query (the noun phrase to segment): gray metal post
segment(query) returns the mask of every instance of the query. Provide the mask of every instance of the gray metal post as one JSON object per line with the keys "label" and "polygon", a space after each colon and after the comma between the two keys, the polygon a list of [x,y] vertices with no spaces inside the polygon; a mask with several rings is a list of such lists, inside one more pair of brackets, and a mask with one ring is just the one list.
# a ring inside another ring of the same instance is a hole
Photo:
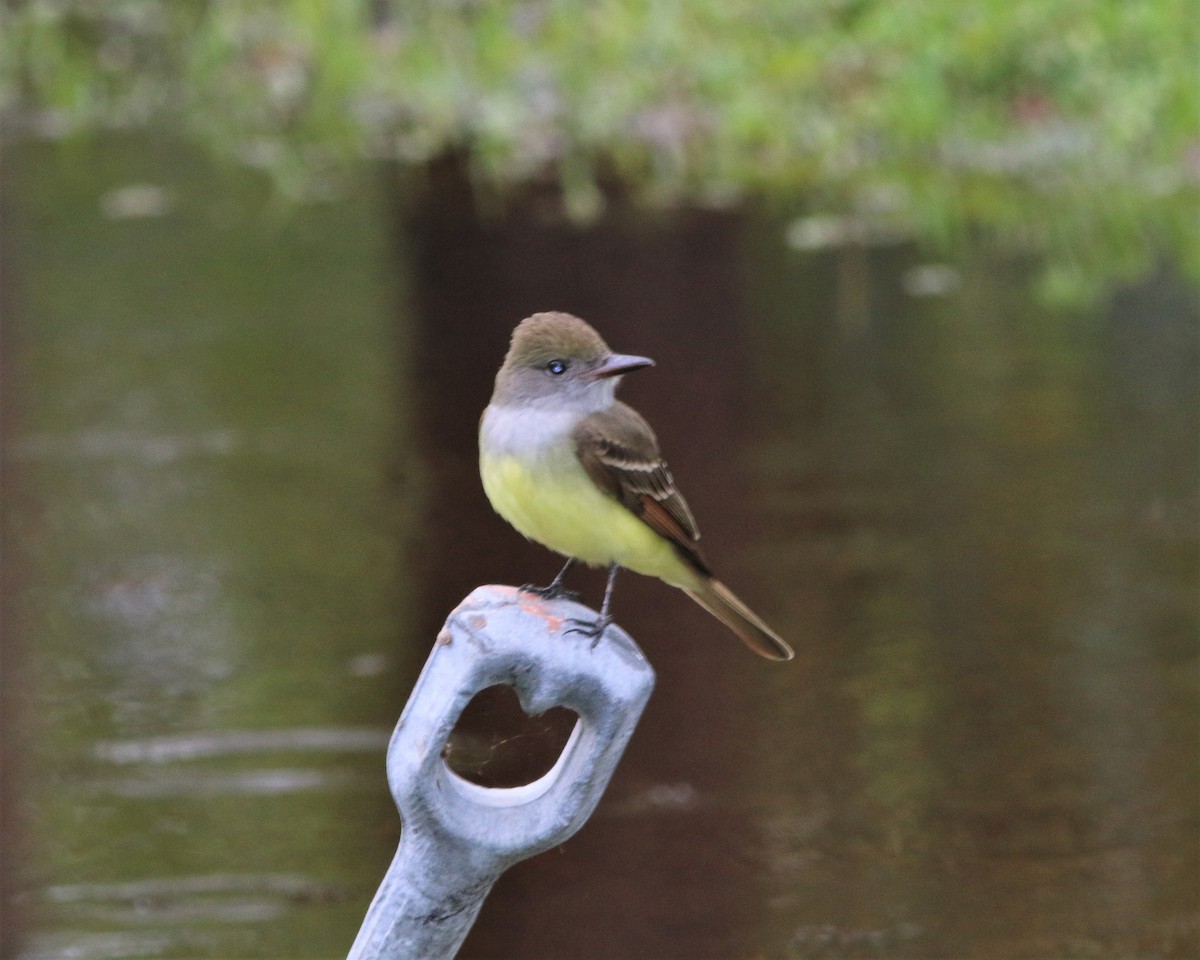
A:
{"label": "gray metal post", "polygon": [[[567,599],[547,601],[506,586],[483,586],[472,592],[449,616],[395,729],[387,754],[388,781],[403,822],[399,849],[371,904],[348,960],[438,960],[455,957],[495,880],[512,864],[564,842],[580,828],[598,804],[652,691],[655,675],[633,640],[611,625],[598,644],[569,630],[571,617],[594,621],[596,613]],[[495,684],[512,685],[525,712],[534,714],[565,705],[580,717],[554,768],[533,783],[510,789],[485,788],[458,777],[441,759],[448,738],[463,709],[479,691]]]}

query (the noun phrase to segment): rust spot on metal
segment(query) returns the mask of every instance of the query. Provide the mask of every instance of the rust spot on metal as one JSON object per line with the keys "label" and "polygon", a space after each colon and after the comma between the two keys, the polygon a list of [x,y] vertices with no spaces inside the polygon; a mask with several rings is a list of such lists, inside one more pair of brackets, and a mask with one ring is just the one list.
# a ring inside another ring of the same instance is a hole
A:
{"label": "rust spot on metal", "polygon": [[476,614],[467,619],[467,623],[470,629],[474,631],[483,631],[487,626],[487,618],[484,616]]}
{"label": "rust spot on metal", "polygon": [[519,605],[522,611],[538,618],[547,624],[550,630],[557,633],[564,622],[564,618],[555,616],[548,612],[545,601],[541,598],[534,594],[520,593]]}

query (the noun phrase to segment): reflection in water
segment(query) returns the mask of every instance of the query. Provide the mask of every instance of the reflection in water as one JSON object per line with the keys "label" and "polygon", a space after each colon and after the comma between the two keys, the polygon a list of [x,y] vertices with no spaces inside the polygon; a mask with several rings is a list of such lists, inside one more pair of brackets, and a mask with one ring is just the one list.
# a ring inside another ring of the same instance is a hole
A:
{"label": "reflection in water", "polygon": [[[4,358],[20,417],[6,421],[8,527],[21,578],[5,573],[22,640],[19,685],[5,679],[6,710],[20,710],[21,807],[25,860],[0,864],[21,908],[22,957],[335,956],[345,952],[398,839],[381,763],[387,736],[441,619],[479,581],[545,582],[558,564],[493,517],[477,484],[474,430],[513,322],[535,309],[570,309],[593,321],[615,348],[656,357],[659,366],[624,389],[655,425],[720,574],[798,647],[795,664],[760,664],[676,592],[630,574],[617,588],[616,615],[650,656],[660,679],[640,727],[594,820],[565,847],[513,868],[494,888],[464,957],[1063,958],[1189,957],[1200,953],[1196,575],[1200,564],[1200,392],[1196,296],[1164,272],[1086,316],[1037,306],[1021,268],[977,250],[931,264],[903,245],[789,249],[785,224],[725,213],[622,215],[585,231],[519,212],[481,225],[453,168],[438,171],[389,251],[372,189],[274,226],[254,183],[149,149],[114,146],[86,177],[63,178],[52,147],[17,155],[5,243],[21,364]],[[502,733],[486,703],[456,743],[457,760],[483,777],[522,777],[557,749],[548,721]],[[412,274],[411,314],[391,303],[376,265],[389,256]],[[105,220],[114,195],[157,206],[154,213]],[[595,604],[603,579],[583,574],[578,585]]]}
{"label": "reflection in water", "polygon": [[[538,310],[565,309],[594,322],[613,349],[652,357],[673,376],[627,382],[621,393],[659,429],[671,466],[704,532],[717,571],[737,593],[744,592],[719,541],[742,523],[748,506],[734,499],[724,511],[698,508],[729,479],[708,467],[713,451],[736,451],[739,422],[736,388],[742,349],[736,315],[740,278],[732,252],[740,218],[716,213],[648,220],[619,218],[602,229],[580,230],[561,223],[532,223],[520,216],[484,225],[477,218],[460,170],[441,167],[410,228],[417,241],[413,280],[417,317],[418,436],[430,474],[427,562],[421,569],[430,630],[476,581],[547,583],[562,564],[544,548],[527,543],[492,512],[479,486],[475,432],[512,328],[521,317]],[[747,845],[754,827],[745,812],[723,801],[737,797],[746,755],[736,726],[751,693],[744,682],[758,667],[734,637],[675,590],[630,574],[617,582],[614,615],[638,641],[659,674],[656,690],[609,790],[609,803],[683,783],[699,797],[694,816],[667,807],[642,817],[592,823],[557,854],[515,867],[495,887],[463,949],[463,956],[665,956],[703,944],[715,956],[737,954],[749,901],[756,897],[753,873],[737,851]],[[604,578],[586,573],[571,582],[596,607]],[[664,924],[668,902],[675,918]],[[686,358],[679,346],[687,332]]]}
{"label": "reflection in water", "polygon": [[[388,856],[395,813],[383,781],[383,748],[406,689],[405,588],[397,567],[406,514],[391,492],[410,478],[388,466],[398,430],[387,301],[394,281],[381,276],[382,240],[366,185],[337,208],[312,207],[284,228],[260,182],[209,167],[158,142],[109,144],[84,171],[72,166],[69,153],[30,144],[7,172],[4,243],[8,329],[4,362],[11,403],[6,411],[6,588],[21,647],[6,630],[6,667],[19,652],[20,682],[4,675],[5,707],[18,715],[24,860],[15,879],[6,836],[0,870],[14,887],[20,927],[3,918],[5,957],[287,957],[343,953]],[[171,204],[159,216],[108,220],[111,192],[131,183],[168,185]],[[281,874],[301,878],[289,889],[271,879]]]}
{"label": "reflection in water", "polygon": [[[59,885],[46,888],[42,894],[68,928],[64,931],[38,936],[32,949],[21,954],[39,960],[71,960],[78,957],[105,958],[173,955],[183,946],[208,953],[220,949],[220,938],[188,935],[190,925],[254,925],[283,919],[299,907],[339,896],[337,891],[309,877],[298,874],[263,874],[216,874],[139,880],[135,882]],[[98,934],[90,931],[110,927],[127,928],[123,934]],[[156,927],[172,929],[173,934],[150,932]]]}
{"label": "reflection in water", "polygon": [[[847,724],[821,781],[843,785],[845,802],[820,814],[828,798],[814,797],[812,816],[789,815],[797,827],[777,869],[798,886],[790,907],[818,924],[832,916],[851,929],[888,930],[898,918],[917,932],[901,955],[971,955],[974,948],[1006,956],[1125,955],[1133,942],[1180,957],[1195,946],[1196,820],[1195,705],[1196,545],[1149,533],[1136,515],[1164,497],[1181,515],[1196,516],[1197,394],[1195,351],[1156,392],[1174,394],[1153,423],[1139,424],[1137,445],[1156,451],[1153,459],[1130,455],[1130,426],[1119,413],[1101,318],[1075,321],[1038,310],[987,275],[966,271],[959,308],[898,317],[889,304],[877,305],[857,328],[841,334],[807,312],[777,317],[760,356],[776,410],[767,429],[766,489],[791,492],[773,499],[768,524],[781,540],[790,527],[804,540],[770,553],[799,582],[824,582],[831,606],[814,635],[843,698],[795,716],[795,725]],[[1195,328],[1195,304],[1188,310],[1146,318],[1149,328]],[[839,864],[828,859],[828,829],[844,837]],[[886,277],[892,268],[883,255],[872,274]]]}
{"label": "reflection in water", "polygon": [[352,784],[364,790],[377,785],[379,778],[369,776],[360,768],[285,768],[272,767],[233,772],[215,772],[208,770],[145,772],[133,777],[97,781],[91,785],[98,793],[134,798],[181,797],[240,794],[249,795],[289,794],[313,790],[344,790]]}
{"label": "reflection in water", "polygon": [[207,918],[225,922],[254,922],[275,917],[287,911],[289,902],[301,902],[328,897],[331,892],[310,878],[295,874],[215,874],[199,876],[183,876],[123,883],[58,885],[47,888],[44,893],[49,903],[70,905],[69,914],[75,918],[102,918],[108,922],[130,922],[144,925],[151,922],[175,922],[185,919]]}
{"label": "reflection in water", "polygon": [[97,758],[118,763],[158,763],[177,760],[192,760],[266,751],[360,751],[377,753],[386,748],[390,731],[371,729],[337,728],[301,728],[291,729],[229,730],[122,741],[102,741],[94,745],[93,752]]}

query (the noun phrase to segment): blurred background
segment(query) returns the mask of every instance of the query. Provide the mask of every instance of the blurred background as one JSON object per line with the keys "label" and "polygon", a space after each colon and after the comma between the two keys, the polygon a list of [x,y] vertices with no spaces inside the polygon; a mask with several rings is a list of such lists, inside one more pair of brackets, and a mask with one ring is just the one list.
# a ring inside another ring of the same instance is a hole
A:
{"label": "blurred background", "polygon": [[[501,878],[462,953],[467,958],[965,958],[1180,958],[1200,955],[1200,83],[1200,22],[1184,0],[1119,3],[1066,0],[733,2],[5,0],[0,35],[0,288],[3,424],[3,636],[0,653],[0,956],[22,959],[343,957],[395,848],[401,827],[383,778],[384,745],[444,617],[477,583],[547,582],[559,564],[493,516],[477,483],[475,429],[513,324],[536,309],[580,313],[617,349],[658,359],[621,390],[654,424],[719,573],[798,649],[792,664],[759,662],[680,593],[628,574],[618,584],[614,611],[659,673],[655,693],[603,803],[578,837]],[[479,783],[523,783],[547,768],[570,721],[526,717],[499,694],[473,704],[454,745],[453,763]],[[583,573],[578,584],[598,606],[603,578]]]}

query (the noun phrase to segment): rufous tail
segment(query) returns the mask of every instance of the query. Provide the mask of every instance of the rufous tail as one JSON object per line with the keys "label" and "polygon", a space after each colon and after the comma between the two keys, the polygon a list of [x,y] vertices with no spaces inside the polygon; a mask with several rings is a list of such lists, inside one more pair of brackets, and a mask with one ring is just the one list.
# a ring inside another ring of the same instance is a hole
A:
{"label": "rufous tail", "polygon": [[753,651],[764,658],[780,661],[790,660],[795,656],[792,648],[716,578],[706,578],[697,588],[683,588],[690,597],[728,627]]}

